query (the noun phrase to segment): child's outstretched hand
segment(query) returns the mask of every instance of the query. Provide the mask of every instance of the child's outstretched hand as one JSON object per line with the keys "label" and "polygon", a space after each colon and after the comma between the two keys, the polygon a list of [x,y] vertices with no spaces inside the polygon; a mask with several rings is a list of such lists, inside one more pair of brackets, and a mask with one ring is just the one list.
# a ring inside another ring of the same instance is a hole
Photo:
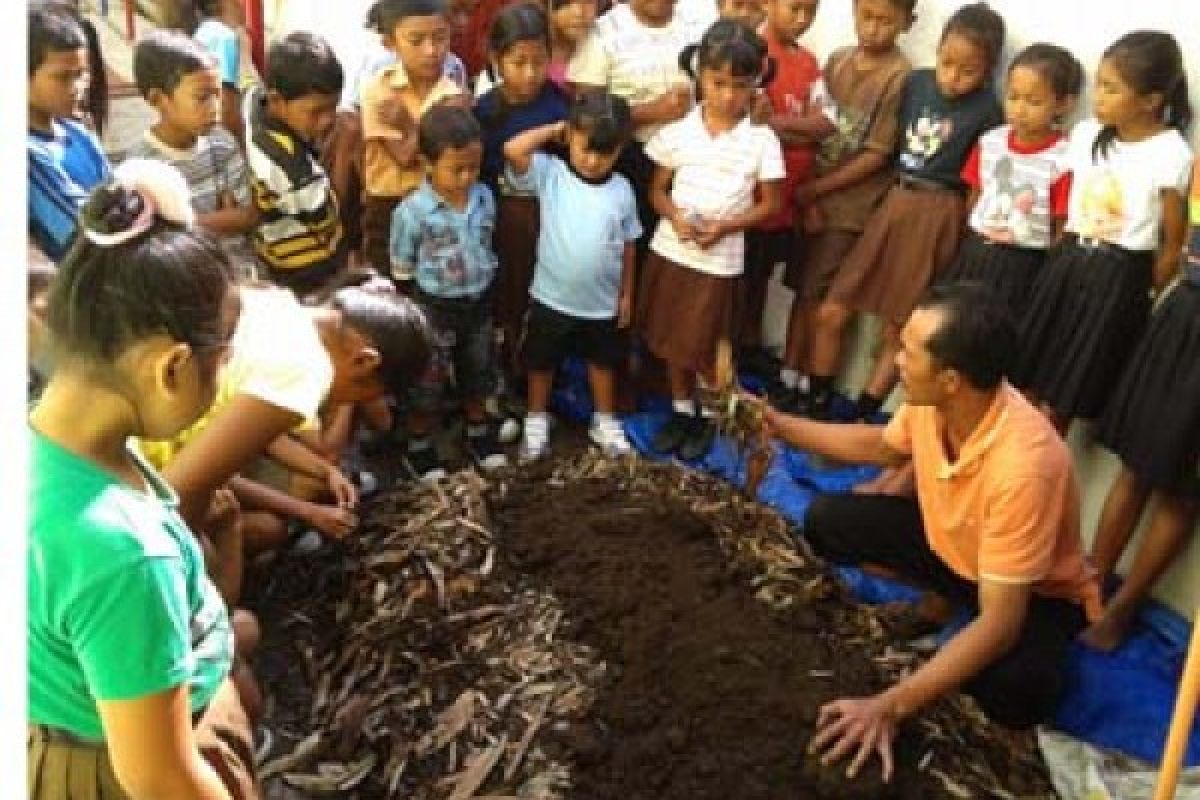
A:
{"label": "child's outstretched hand", "polygon": [[358,521],[357,515],[350,509],[344,508],[334,505],[328,505],[312,504],[312,508],[305,517],[305,521],[321,533],[335,539],[342,539],[350,533],[357,527]]}
{"label": "child's outstretched hand", "polygon": [[335,465],[329,464],[326,474],[327,487],[339,507],[351,510],[356,507],[358,498],[356,487]]}

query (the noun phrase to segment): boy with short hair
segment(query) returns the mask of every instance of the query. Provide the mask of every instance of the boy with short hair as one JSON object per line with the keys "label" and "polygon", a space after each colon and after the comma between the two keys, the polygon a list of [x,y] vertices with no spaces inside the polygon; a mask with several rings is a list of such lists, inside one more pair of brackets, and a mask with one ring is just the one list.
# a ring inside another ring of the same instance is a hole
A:
{"label": "boy with short hair", "polygon": [[248,122],[247,157],[250,170],[252,197],[261,218],[253,233],[254,248],[271,280],[304,296],[326,287],[345,263],[344,235],[336,201],[314,148],[331,127],[343,80],[342,68],[328,43],[319,36],[295,31],[272,45],[268,54],[266,90],[255,88],[246,93],[244,115]]}
{"label": "boy with short hair", "polygon": [[194,39],[178,33],[159,31],[147,34],[135,47],[133,69],[137,86],[144,99],[159,113],[159,119],[130,150],[129,156],[162,160],[179,169],[187,182],[198,225],[219,236],[240,277],[250,281],[256,277],[256,260],[245,235],[257,225],[258,213],[251,201],[246,164],[236,139],[218,123],[222,88],[215,58]]}
{"label": "boy with short hair", "polygon": [[489,189],[478,180],[482,159],[482,133],[471,111],[455,106],[436,106],[423,115],[418,132],[419,149],[428,178],[396,207],[391,234],[391,259],[397,281],[407,285],[435,331],[435,349],[430,367],[409,393],[410,411],[405,420],[409,436],[406,458],[410,470],[417,479],[433,480],[446,474],[432,439],[447,380],[451,371],[464,402],[467,448],[481,469],[499,468],[507,464],[485,412],[485,401],[495,390],[491,291],[498,263],[491,246],[497,207]]}
{"label": "boy with short hair", "polygon": [[365,262],[385,275],[391,269],[388,254],[392,214],[398,203],[421,184],[424,172],[418,153],[417,130],[421,118],[430,108],[448,101],[466,106],[470,101],[459,84],[444,75],[443,67],[451,36],[448,8],[444,0],[381,0],[376,8],[382,43],[396,54],[397,62],[384,67],[365,84],[362,94],[362,126],[364,142],[363,175],[365,198],[362,219],[363,237],[362,250]]}
{"label": "boy with short hair", "polygon": [[[623,148],[633,134],[632,116],[627,102],[599,88],[581,91],[572,105],[568,121],[532,129],[511,138],[503,147],[508,164],[507,179],[520,190],[532,190],[539,198],[540,226],[530,308],[525,325],[524,355],[528,370],[528,409],[519,457],[524,463],[544,456],[549,450],[549,418],[547,412],[554,372],[565,356],[573,352],[585,359],[595,408],[589,431],[590,438],[607,456],[629,455],[631,448],[615,415],[615,370],[627,355],[636,250],[636,241],[642,232],[632,187],[625,177],[613,171]],[[536,151],[558,140],[567,147],[568,159]]]}
{"label": "boy with short hair", "polygon": [[84,32],[72,17],[45,4],[30,6],[28,14],[29,34],[28,117],[27,147],[29,188],[28,207],[30,236],[41,250],[56,263],[64,256],[75,234],[78,212],[92,189],[107,178],[110,172],[108,161],[96,137],[83,125],[72,118],[88,85],[88,59]]}

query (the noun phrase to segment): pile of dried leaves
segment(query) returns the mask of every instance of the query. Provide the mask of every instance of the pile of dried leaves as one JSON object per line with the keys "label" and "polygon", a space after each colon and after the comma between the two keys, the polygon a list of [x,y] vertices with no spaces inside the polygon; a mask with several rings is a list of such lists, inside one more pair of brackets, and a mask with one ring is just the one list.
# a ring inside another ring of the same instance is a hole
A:
{"label": "pile of dried leaves", "polygon": [[[597,641],[587,645],[547,581],[522,570],[490,513],[535,484],[542,502],[553,503],[585,486],[605,485],[620,493],[622,507],[678,505],[706,521],[736,577],[774,614],[799,618],[819,612],[820,626],[861,656],[865,692],[915,667],[919,656],[893,648],[872,609],[853,603],[818,560],[798,551],[783,519],[709,476],[638,460],[615,462],[583,454],[553,464],[506,474],[487,482],[473,473],[461,473],[434,487],[414,487],[387,493],[366,509],[364,531],[345,548],[312,560],[282,559],[263,580],[258,605],[268,632],[259,665],[269,696],[269,720],[280,740],[261,773],[278,795],[281,782],[304,796],[444,798],[552,798],[572,796],[573,755],[564,734],[585,724],[618,677]],[[910,766],[929,777],[929,797],[1054,797],[1030,737],[1008,734],[987,722],[967,698],[939,702],[910,725],[907,750]],[[806,677],[819,682],[845,666],[832,663]],[[623,514],[615,505],[598,513]]]}

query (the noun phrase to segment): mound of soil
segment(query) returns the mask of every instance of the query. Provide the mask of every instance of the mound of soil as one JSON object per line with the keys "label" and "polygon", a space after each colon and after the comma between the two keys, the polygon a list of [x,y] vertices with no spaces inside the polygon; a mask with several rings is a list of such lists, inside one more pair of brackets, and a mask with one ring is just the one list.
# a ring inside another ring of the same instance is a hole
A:
{"label": "mound of soil", "polygon": [[[968,699],[948,697],[905,724],[897,743],[896,776],[883,785],[876,758],[854,781],[804,755],[820,705],[836,697],[873,694],[919,658],[890,644],[872,611],[851,601],[820,561],[794,549],[782,519],[718,481],[671,465],[617,464],[586,455],[513,471],[487,483],[455,477],[441,488],[387,492],[365,510],[364,535],[313,560],[283,559],[254,585],[266,635],[257,667],[272,701],[268,723],[284,731],[286,752],[313,730],[322,730],[322,745],[288,768],[309,776],[366,763],[370,772],[342,797],[523,797],[583,800],[805,800],[809,798],[1053,798],[1031,736],[1010,733],[987,722]],[[474,723],[456,728],[457,745],[421,747],[466,692],[473,696]],[[474,792],[462,791],[464,772],[490,751],[499,759]],[[497,620],[497,609],[537,607],[556,620],[543,629],[519,610]],[[285,787],[276,778],[268,797],[304,798],[295,778]],[[512,660],[518,635],[542,655]],[[348,715],[338,709],[359,699],[369,714]],[[520,674],[536,661],[541,677]],[[562,781],[534,781],[538,774],[562,776]],[[548,673],[550,652],[561,657]]]}
{"label": "mound of soil", "polygon": [[[720,547],[713,514],[700,514],[672,494],[624,487],[604,478],[563,484],[534,474],[513,482],[492,508],[513,568],[529,581],[548,584],[567,609],[572,623],[567,634],[597,648],[610,664],[610,682],[599,693],[589,716],[559,738],[574,760],[572,797],[581,800],[666,800],[802,798],[911,798],[954,797],[957,786],[920,767],[930,743],[916,732],[906,731],[898,742],[897,773],[888,786],[882,783],[877,759],[855,781],[804,756],[819,707],[833,698],[874,693],[884,685],[880,671],[863,644],[864,630],[844,600],[805,604],[778,611],[754,596],[746,566],[734,563]],[[1047,792],[1044,775],[1035,767],[1012,773],[1012,752],[998,740],[989,744],[1009,790],[1021,786],[1021,797]]]}

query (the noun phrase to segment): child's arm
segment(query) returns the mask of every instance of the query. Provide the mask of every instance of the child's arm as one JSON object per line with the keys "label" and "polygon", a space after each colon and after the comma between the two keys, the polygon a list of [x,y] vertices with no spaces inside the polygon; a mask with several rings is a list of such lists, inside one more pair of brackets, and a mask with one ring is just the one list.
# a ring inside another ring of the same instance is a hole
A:
{"label": "child's arm", "polygon": [[293,472],[308,477],[320,485],[326,487],[338,505],[353,508],[357,503],[357,491],[351,482],[343,475],[336,465],[327,461],[307,446],[289,434],[283,434],[271,442],[266,449],[266,454]]}
{"label": "child's arm", "polygon": [[1153,286],[1156,291],[1161,291],[1173,280],[1179,268],[1187,231],[1187,216],[1184,196],[1174,188],[1161,189],[1163,216],[1163,227],[1162,244],[1157,253],[1153,271]]}
{"label": "child's arm", "polygon": [[725,236],[757,226],[763,222],[778,211],[781,180],[758,181],[756,196],[756,201],[752,207],[743,213],[725,219],[707,220],[702,224],[695,237],[696,244],[703,248],[708,248]]}
{"label": "child's arm", "polygon": [[341,538],[349,534],[358,522],[354,510],[334,505],[325,505],[301,499],[261,483],[236,475],[229,483],[241,503],[245,506],[257,510],[268,511],[289,519],[296,519],[333,538]]}
{"label": "child's arm", "polygon": [[622,268],[618,304],[618,328],[624,329],[629,327],[632,321],[632,305],[633,289],[636,284],[635,280],[636,258],[637,254],[636,243],[631,241],[625,244],[622,257]]}
{"label": "child's arm", "polygon": [[415,279],[419,232],[420,226],[414,218],[408,203],[402,201],[393,214],[389,240],[391,271],[392,278],[401,284],[408,285]]}
{"label": "child's arm", "polygon": [[697,236],[697,229],[684,215],[674,203],[670,196],[670,190],[673,178],[674,170],[656,164],[652,179],[649,194],[652,207],[663,218],[669,221],[681,241],[695,240]]}
{"label": "child's arm", "polygon": [[630,105],[631,118],[635,128],[648,124],[663,124],[673,122],[684,117],[691,107],[692,103],[690,88],[680,85],[672,88],[652,100]]}
{"label": "child's arm", "polygon": [[503,153],[514,174],[519,177],[524,176],[529,171],[534,153],[550,144],[561,140],[568,126],[564,120],[530,129],[511,138],[504,144]]}
{"label": "child's arm", "polygon": [[222,87],[221,94],[221,123],[231,135],[233,135],[241,147],[244,143],[245,133],[245,123],[242,113],[242,96],[240,91],[235,87],[227,85]]}
{"label": "child's arm", "polygon": [[[197,215],[196,220],[198,225],[216,235],[224,235],[246,233],[253,229],[258,223],[260,214],[258,210],[251,202],[231,207],[224,207],[209,213]],[[228,194],[223,202],[228,203],[237,202]]]}
{"label": "child's arm", "polygon": [[263,452],[276,437],[294,427],[303,420],[300,414],[272,404],[256,396],[239,394],[230,401],[193,440],[187,443],[163,471],[164,477],[179,495],[181,516],[192,525],[201,521],[213,492]]}
{"label": "child's arm", "polygon": [[829,172],[797,187],[795,201],[798,206],[808,205],[822,195],[832,193],[864,181],[887,166],[890,160],[889,155],[869,149],[860,153]]}

